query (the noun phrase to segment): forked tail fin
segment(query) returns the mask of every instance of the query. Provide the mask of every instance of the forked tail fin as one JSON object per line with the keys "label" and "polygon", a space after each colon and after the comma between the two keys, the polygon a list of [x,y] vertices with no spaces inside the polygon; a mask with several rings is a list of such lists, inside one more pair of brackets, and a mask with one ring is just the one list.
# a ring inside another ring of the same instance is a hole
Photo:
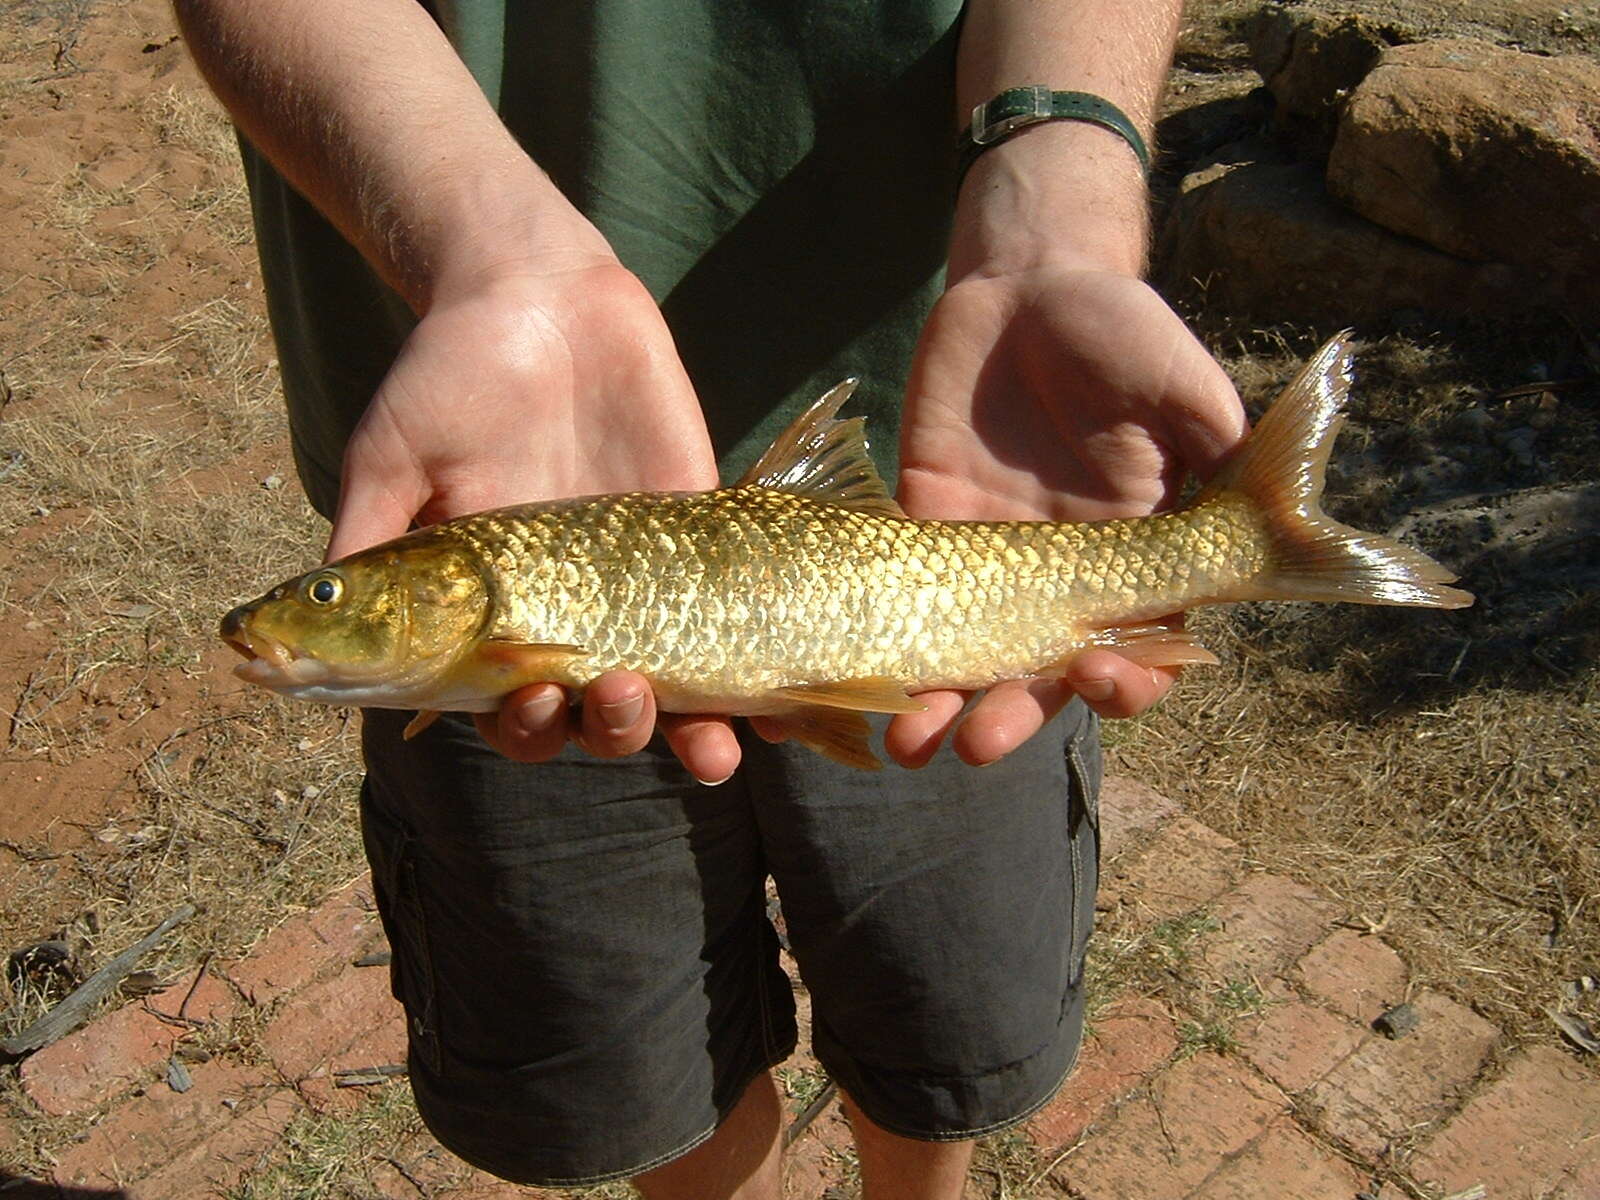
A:
{"label": "forked tail fin", "polygon": [[1196,498],[1196,506],[1227,491],[1247,497],[1266,518],[1272,544],[1272,565],[1249,585],[1249,598],[1321,601],[1456,608],[1472,604],[1472,594],[1449,586],[1456,576],[1427,556],[1386,537],[1359,531],[1329,518],[1320,508],[1327,464],[1351,381],[1351,356],[1346,331],[1331,339],[1309,360],[1258,423],[1245,445]]}

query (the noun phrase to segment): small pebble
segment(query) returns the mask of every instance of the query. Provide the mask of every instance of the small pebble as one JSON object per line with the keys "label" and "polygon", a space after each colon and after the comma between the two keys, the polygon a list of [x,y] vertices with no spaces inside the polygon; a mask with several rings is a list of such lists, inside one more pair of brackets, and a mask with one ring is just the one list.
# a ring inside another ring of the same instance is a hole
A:
{"label": "small pebble", "polygon": [[1373,1022],[1374,1029],[1385,1037],[1394,1040],[1404,1037],[1415,1031],[1420,1023],[1420,1015],[1412,1004],[1402,1003],[1391,1008],[1378,1016]]}

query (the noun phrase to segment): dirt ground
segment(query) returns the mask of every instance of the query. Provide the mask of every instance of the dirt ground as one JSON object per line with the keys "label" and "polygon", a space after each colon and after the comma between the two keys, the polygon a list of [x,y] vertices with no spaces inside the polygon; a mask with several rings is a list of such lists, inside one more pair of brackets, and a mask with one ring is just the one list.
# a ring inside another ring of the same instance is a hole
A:
{"label": "dirt ground", "polygon": [[[9,0],[0,17],[0,676],[0,955],[50,939],[66,942],[68,964],[9,968],[0,987],[0,1037],[20,1029],[82,976],[190,899],[202,907],[147,965],[172,976],[204,954],[238,955],[281,919],[357,872],[355,735],[345,713],[281,703],[233,680],[214,622],[230,603],[315,560],[324,535],[294,481],[232,133],[201,86],[161,0]],[[1108,734],[1119,767],[1157,785],[1274,870],[1297,875],[1342,899],[1355,926],[1384,930],[1420,983],[1452,995],[1525,1042],[1559,1040],[1547,1014],[1567,981],[1600,968],[1600,800],[1595,486],[1600,365],[1593,315],[1521,312],[1471,324],[1401,322],[1364,331],[1356,415],[1336,454],[1332,486],[1341,515],[1375,529],[1400,525],[1463,571],[1481,604],[1451,615],[1253,606],[1196,622],[1225,665],[1192,673],[1162,710]],[[1245,327],[1194,314],[1252,405],[1260,404],[1327,330]],[[1247,68],[1239,21],[1252,4],[1193,4],[1177,79],[1197,97],[1240,86]],[[25,1105],[0,1067],[0,1105]]]}

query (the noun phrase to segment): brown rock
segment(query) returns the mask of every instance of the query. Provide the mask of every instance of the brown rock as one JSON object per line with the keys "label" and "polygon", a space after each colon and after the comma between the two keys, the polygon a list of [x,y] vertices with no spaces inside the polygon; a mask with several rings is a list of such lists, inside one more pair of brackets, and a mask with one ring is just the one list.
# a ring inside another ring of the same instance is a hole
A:
{"label": "brown rock", "polygon": [[1497,310],[1516,294],[1517,273],[1503,266],[1467,262],[1385,229],[1337,205],[1328,195],[1318,167],[1274,160],[1269,150],[1255,160],[1262,147],[1240,144],[1228,152],[1235,161],[1215,163],[1188,176],[1164,224],[1157,251],[1155,277],[1168,296],[1241,318],[1273,322],[1287,321],[1328,328],[1387,317],[1402,308],[1456,314]]}
{"label": "brown rock", "polygon": [[[1414,0],[1286,0],[1266,6],[1266,12],[1284,11],[1293,18],[1305,20],[1319,14],[1332,19],[1355,18],[1380,31],[1390,45],[1451,37],[1467,37],[1526,48],[1540,53],[1557,54],[1573,50],[1600,37],[1600,9],[1570,0],[1450,0],[1446,3],[1427,4]],[[1205,0],[1191,0],[1185,11],[1205,7]],[[1212,5],[1227,0],[1211,0]]]}
{"label": "brown rock", "polygon": [[1252,60],[1275,100],[1274,124],[1324,153],[1332,141],[1346,98],[1376,64],[1395,36],[1370,17],[1274,4],[1262,10],[1250,26]]}
{"label": "brown rock", "polygon": [[1389,49],[1346,104],[1328,162],[1329,191],[1364,217],[1462,259],[1518,265],[1544,298],[1576,304],[1600,302],[1600,64],[1578,56],[1547,58],[1459,38]]}

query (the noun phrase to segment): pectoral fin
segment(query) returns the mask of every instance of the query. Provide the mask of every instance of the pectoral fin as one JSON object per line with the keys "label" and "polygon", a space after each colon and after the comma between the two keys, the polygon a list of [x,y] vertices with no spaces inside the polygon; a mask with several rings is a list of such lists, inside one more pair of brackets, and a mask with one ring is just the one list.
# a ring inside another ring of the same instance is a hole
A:
{"label": "pectoral fin", "polygon": [[528,684],[543,682],[568,683],[571,663],[587,654],[582,647],[564,644],[522,643],[490,639],[483,642],[462,656],[443,681],[450,691],[491,697],[503,695]]}
{"label": "pectoral fin", "polygon": [[433,724],[441,715],[440,710],[424,709],[418,711],[405,727],[402,732],[402,739],[408,741],[420,734]]}

